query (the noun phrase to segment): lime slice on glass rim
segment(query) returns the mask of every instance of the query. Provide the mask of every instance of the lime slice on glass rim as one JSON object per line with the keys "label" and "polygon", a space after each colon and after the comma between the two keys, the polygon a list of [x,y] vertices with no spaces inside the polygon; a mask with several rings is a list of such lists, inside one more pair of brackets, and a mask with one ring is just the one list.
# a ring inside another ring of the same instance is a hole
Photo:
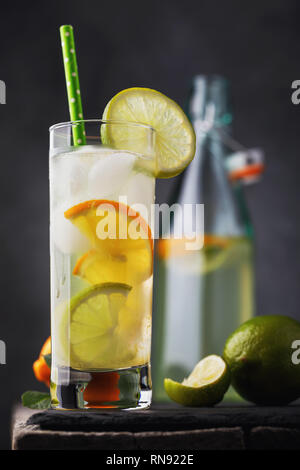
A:
{"label": "lime slice on glass rim", "polygon": [[[104,144],[116,148],[146,155],[149,142],[149,128],[143,128],[138,123],[152,127],[155,131],[155,164],[147,168],[155,176],[161,178],[167,178],[175,176],[184,170],[194,157],[196,141],[194,130],[188,118],[178,104],[163,94],[153,89],[136,87],[123,90],[113,97],[106,106],[103,115],[103,120],[119,121],[118,125],[108,124],[101,125],[101,137]],[[136,123],[135,126],[126,126],[126,122]],[[119,125],[124,121],[124,125]]]}
{"label": "lime slice on glass rim", "polygon": [[198,407],[203,406],[211,406],[216,404],[221,401],[224,395],[228,389],[230,384],[230,371],[225,361],[220,356],[214,355],[210,355],[203,359],[197,364],[188,378],[184,379],[182,383],[176,382],[169,378],[164,379],[164,385],[167,395],[174,401],[182,405]]}
{"label": "lime slice on glass rim", "polygon": [[72,368],[80,370],[91,370],[101,368],[105,368],[105,364],[110,361],[113,354],[111,350],[111,340],[118,322],[118,317],[119,313],[125,304],[129,293],[132,289],[130,285],[119,283],[102,283],[85,289],[72,298],[69,305],[64,310],[59,327],[59,338],[65,361]]}

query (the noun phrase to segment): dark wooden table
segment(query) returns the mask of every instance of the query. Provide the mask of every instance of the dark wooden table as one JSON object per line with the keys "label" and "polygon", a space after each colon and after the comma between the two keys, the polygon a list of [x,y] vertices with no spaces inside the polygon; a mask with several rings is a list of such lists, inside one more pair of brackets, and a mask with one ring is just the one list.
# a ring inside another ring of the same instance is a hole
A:
{"label": "dark wooden table", "polygon": [[114,450],[135,450],[139,449],[158,450],[179,450],[268,449],[300,449],[300,403],[284,407],[257,407],[249,405],[222,405],[211,408],[185,408],[174,405],[170,406],[154,405],[149,411],[96,411],[79,412],[75,411],[65,412],[51,410],[47,411],[32,411],[19,406],[14,409],[12,427],[12,448],[16,450],[29,449],[45,449],[93,450],[97,449]]}

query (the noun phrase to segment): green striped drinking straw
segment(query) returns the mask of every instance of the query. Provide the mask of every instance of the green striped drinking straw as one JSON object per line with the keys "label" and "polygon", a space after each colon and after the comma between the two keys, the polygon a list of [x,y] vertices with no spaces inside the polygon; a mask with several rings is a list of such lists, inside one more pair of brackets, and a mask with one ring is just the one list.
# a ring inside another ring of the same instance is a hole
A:
{"label": "green striped drinking straw", "polygon": [[[78,121],[83,120],[83,116],[82,105],[79,82],[78,70],[75,47],[73,28],[71,25],[64,25],[60,27],[60,33],[63,56],[65,74],[67,91],[70,116],[71,121]],[[84,145],[86,141],[84,122],[72,126],[74,146]]]}

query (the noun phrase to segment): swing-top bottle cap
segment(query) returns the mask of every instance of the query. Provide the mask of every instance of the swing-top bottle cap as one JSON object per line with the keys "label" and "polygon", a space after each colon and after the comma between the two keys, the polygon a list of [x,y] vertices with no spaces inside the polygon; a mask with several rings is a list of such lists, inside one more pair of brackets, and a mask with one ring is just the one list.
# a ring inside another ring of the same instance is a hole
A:
{"label": "swing-top bottle cap", "polygon": [[247,149],[240,151],[234,153],[228,157],[227,156],[226,165],[229,177],[232,182],[237,181],[243,181],[243,183],[247,184],[255,182],[260,179],[260,177],[264,171],[265,167],[264,160],[264,153],[262,149],[258,148],[252,149]]}

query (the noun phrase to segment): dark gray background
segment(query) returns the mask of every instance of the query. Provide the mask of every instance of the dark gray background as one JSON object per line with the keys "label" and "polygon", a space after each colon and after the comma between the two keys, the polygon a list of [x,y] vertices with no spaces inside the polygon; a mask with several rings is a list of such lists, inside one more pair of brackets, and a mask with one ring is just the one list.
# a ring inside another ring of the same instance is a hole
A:
{"label": "dark gray background", "polygon": [[[48,126],[56,122],[68,120],[68,113],[58,28],[61,24],[72,23],[75,29],[85,117],[101,117],[106,101],[121,89],[133,86],[146,86],[162,91],[183,105],[185,101],[191,77],[197,73],[218,73],[226,75],[232,83],[235,116],[234,136],[246,146],[262,146],[267,154],[267,170],[261,183],[248,189],[247,196],[256,232],[257,246],[257,304],[259,314],[280,313],[299,318],[300,276],[299,172],[300,168],[299,149],[300,107],[291,104],[291,81],[300,78],[300,30],[299,26],[300,4],[298,0],[224,1],[209,0],[161,1],[72,1],[8,3],[1,5],[0,28],[0,78],[7,84],[7,105],[0,105],[0,137],[1,173],[0,196],[1,301],[0,338],[7,343],[7,366],[0,366],[0,448],[9,447],[9,417],[12,404],[25,389],[40,388],[33,377],[32,366],[43,341],[49,334],[48,188]],[[165,200],[174,181],[158,182],[158,202]]]}

